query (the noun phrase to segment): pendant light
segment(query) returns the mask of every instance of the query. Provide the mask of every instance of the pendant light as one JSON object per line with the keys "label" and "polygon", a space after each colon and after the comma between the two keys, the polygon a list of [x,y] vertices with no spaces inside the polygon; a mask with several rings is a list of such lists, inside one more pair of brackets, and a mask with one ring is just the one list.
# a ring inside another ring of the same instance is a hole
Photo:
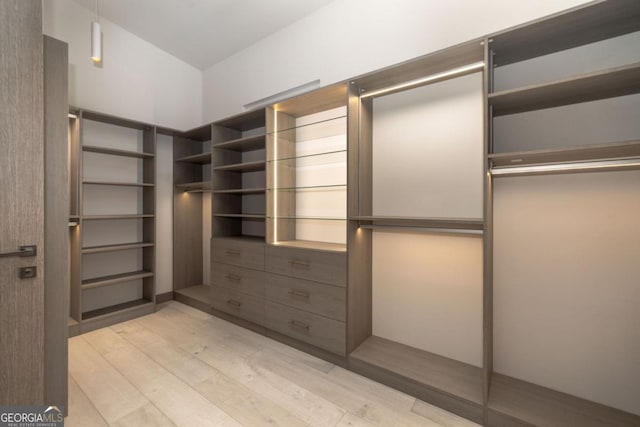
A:
{"label": "pendant light", "polygon": [[91,22],[91,60],[96,64],[102,63],[102,37],[100,25],[98,21],[98,0],[96,0],[96,14],[95,21]]}

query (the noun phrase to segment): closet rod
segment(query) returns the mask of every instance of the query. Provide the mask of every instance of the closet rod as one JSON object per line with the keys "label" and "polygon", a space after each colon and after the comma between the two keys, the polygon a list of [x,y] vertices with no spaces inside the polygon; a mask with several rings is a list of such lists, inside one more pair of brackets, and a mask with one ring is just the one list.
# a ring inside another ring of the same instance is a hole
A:
{"label": "closet rod", "polygon": [[412,226],[392,225],[374,225],[368,224],[366,225],[360,225],[359,228],[364,229],[368,229],[372,230],[379,229],[399,229],[407,231],[413,231],[427,233],[457,234],[472,235],[482,235],[484,230],[464,229],[447,228],[427,227]]}
{"label": "closet rod", "polygon": [[627,170],[640,169],[640,159],[636,158],[624,159],[605,161],[577,162],[569,163],[546,164],[515,167],[508,167],[494,168],[490,169],[491,175],[496,177],[557,174],[593,172],[598,172],[620,170]]}

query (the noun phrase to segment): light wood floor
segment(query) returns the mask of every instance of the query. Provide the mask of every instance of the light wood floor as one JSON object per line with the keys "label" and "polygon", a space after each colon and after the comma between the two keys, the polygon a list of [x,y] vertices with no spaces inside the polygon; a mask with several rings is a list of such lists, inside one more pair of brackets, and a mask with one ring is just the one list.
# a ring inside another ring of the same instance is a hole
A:
{"label": "light wood floor", "polygon": [[239,327],[176,302],[168,302],[154,314],[69,339],[69,415],[65,425],[69,427],[114,426],[262,426],[431,426],[466,427],[478,425],[341,368]]}

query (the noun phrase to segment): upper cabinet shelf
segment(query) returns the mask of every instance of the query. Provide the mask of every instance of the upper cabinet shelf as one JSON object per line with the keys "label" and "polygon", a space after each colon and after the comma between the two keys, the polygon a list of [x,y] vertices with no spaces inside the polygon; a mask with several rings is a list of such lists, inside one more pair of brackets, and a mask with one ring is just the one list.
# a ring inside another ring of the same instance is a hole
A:
{"label": "upper cabinet shelf", "polygon": [[90,152],[111,155],[127,157],[139,158],[143,159],[156,157],[153,153],[140,152],[103,147],[83,145],[82,149],[86,152]]}
{"label": "upper cabinet shelf", "polygon": [[480,218],[475,219],[459,218],[438,218],[416,217],[384,216],[352,216],[348,220],[357,221],[364,225],[403,227],[441,228],[442,229],[477,230],[483,230],[484,226],[484,221]]}
{"label": "upper cabinet shelf", "polygon": [[239,138],[228,141],[217,143],[214,144],[214,148],[226,149],[228,150],[242,152],[251,151],[260,149],[264,149],[265,145],[265,137],[264,133],[259,135]]}
{"label": "upper cabinet shelf", "polygon": [[640,157],[640,141],[626,141],[622,142],[557,149],[536,150],[494,154],[490,154],[489,158],[494,168],[560,163],[619,159]]}
{"label": "upper cabinet shelf", "polygon": [[600,1],[587,7],[581,6],[569,12],[563,12],[551,17],[546,17],[538,21],[503,31],[490,36],[492,50],[495,54],[493,60],[495,66],[502,66],[596,42],[640,30],[640,3],[636,0]]}
{"label": "upper cabinet shelf", "polygon": [[528,86],[521,88],[489,94],[489,104],[493,107],[493,116],[500,116],[596,100],[633,94],[640,92],[640,62],[629,65],[548,83]]}
{"label": "upper cabinet shelf", "polygon": [[238,163],[214,167],[213,170],[216,171],[247,172],[258,171],[264,170],[265,166],[265,161],[261,160],[262,161],[257,161]]}
{"label": "upper cabinet shelf", "polygon": [[195,154],[182,157],[176,159],[176,162],[190,163],[195,164],[202,164],[202,165],[211,163],[211,152],[204,152],[206,153]]}

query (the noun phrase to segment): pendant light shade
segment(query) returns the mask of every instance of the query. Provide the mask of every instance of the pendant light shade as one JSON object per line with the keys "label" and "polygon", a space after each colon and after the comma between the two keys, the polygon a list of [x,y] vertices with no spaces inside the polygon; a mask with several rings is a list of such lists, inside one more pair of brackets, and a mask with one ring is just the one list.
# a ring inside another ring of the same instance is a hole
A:
{"label": "pendant light shade", "polygon": [[93,21],[91,24],[91,58],[94,63],[100,63],[102,60],[102,45],[101,28],[99,22]]}
{"label": "pendant light shade", "polygon": [[99,0],[96,0],[95,7],[95,20],[91,24],[91,60],[96,64],[102,63],[102,37],[101,28],[99,22]]}

